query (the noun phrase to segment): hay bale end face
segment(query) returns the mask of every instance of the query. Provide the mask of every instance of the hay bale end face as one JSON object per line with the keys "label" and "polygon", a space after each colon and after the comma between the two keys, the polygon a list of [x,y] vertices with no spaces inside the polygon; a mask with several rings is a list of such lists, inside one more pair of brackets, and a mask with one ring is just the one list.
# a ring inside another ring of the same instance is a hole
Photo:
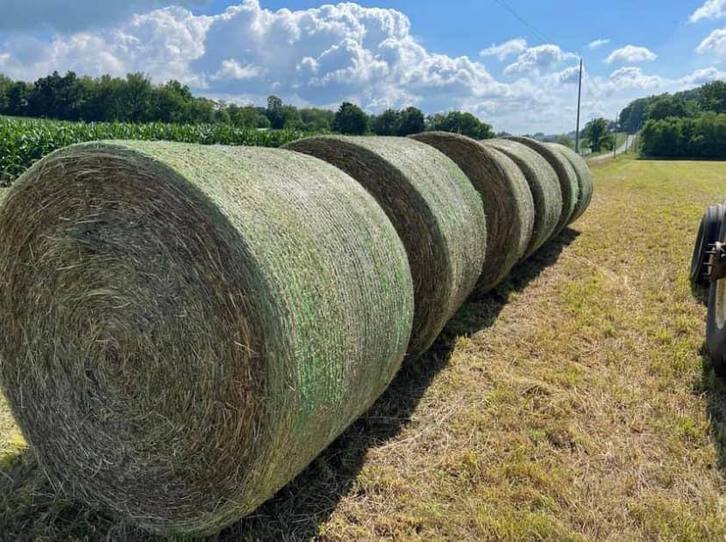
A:
{"label": "hay bale end face", "polygon": [[487,248],[485,261],[476,289],[478,294],[483,294],[495,287],[511,270],[528,249],[532,236],[535,215],[532,195],[521,172],[509,158],[496,150],[487,148],[477,141],[461,135],[441,132],[425,132],[411,137],[434,147],[445,154],[455,162],[467,176],[481,197],[486,217],[487,237]]}
{"label": "hay bale end face", "polygon": [[578,200],[569,223],[573,222],[585,213],[591,202],[593,193],[593,183],[592,174],[584,158],[568,147],[560,144],[550,143],[549,146],[559,152],[569,161],[576,173],[578,181]]}
{"label": "hay bale end face", "polygon": [[448,321],[473,290],[481,273],[486,250],[486,223],[481,199],[467,178],[455,163],[433,147],[407,138],[326,136],[305,139],[289,144],[286,148],[318,157],[340,168],[361,183],[373,196],[389,217],[406,247],[415,289],[415,315],[409,354],[416,356],[428,349]]}
{"label": "hay bale end face", "polygon": [[191,535],[212,534],[249,513],[289,481],[370,405],[390,383],[405,354],[413,319],[413,288],[405,250],[392,224],[370,195],[346,174],[315,158],[277,149],[208,147],[172,143],[110,142],[77,146],[58,151],[36,164],[11,189],[0,216],[0,366],[3,388],[19,424],[54,485],[92,506],[105,508],[157,533]]}
{"label": "hay bale end face", "polygon": [[535,215],[532,239],[525,254],[525,258],[532,254],[551,238],[555,232],[562,214],[562,193],[556,172],[542,156],[525,145],[512,140],[498,139],[493,139],[482,141],[487,146],[492,147],[505,154],[514,161],[523,173],[526,179],[534,201]]}
{"label": "hay bale end face", "polygon": [[559,221],[554,235],[559,234],[570,222],[576,208],[579,196],[579,187],[576,173],[569,161],[560,153],[552,149],[545,144],[530,138],[524,137],[508,137],[504,139],[515,141],[524,144],[542,156],[550,165],[555,171],[559,179],[563,203],[562,214]]}

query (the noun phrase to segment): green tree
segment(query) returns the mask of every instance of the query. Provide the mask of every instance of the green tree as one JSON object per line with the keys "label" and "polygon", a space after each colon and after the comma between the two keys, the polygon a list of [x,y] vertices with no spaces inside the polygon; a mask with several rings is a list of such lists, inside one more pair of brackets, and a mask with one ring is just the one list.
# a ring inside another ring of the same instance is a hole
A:
{"label": "green tree", "polygon": [[241,107],[235,104],[227,105],[227,109],[230,119],[230,123],[237,127],[247,129],[254,129],[258,127],[258,118],[259,114],[256,108],[249,106]]}
{"label": "green tree", "polygon": [[83,85],[86,86],[86,98],[82,106],[80,114],[80,118],[87,121],[118,121],[125,117],[126,104],[124,100],[123,90],[126,84],[125,79],[113,78],[107,74],[97,79],[84,78]]}
{"label": "green tree", "polygon": [[381,136],[392,136],[397,135],[400,123],[400,112],[393,109],[387,109],[381,114],[372,118],[371,121],[371,131],[375,134]]}
{"label": "green tree", "polygon": [[283,129],[285,122],[285,118],[283,112],[283,101],[278,97],[273,95],[273,96],[268,97],[266,115],[273,129]]}
{"label": "green tree", "polygon": [[298,110],[296,107],[288,105],[284,105],[281,110],[281,114],[283,121],[282,128],[289,129],[302,129],[303,124]]}
{"label": "green tree", "polygon": [[329,110],[316,108],[304,108],[299,110],[300,118],[302,122],[302,129],[312,132],[330,132],[332,129],[332,124],[334,119],[335,113]]}
{"label": "green tree", "polygon": [[614,137],[608,130],[608,121],[603,118],[598,118],[587,123],[583,132],[583,137],[589,141],[589,144],[593,152],[599,152],[611,148],[614,143]]}
{"label": "green tree", "polygon": [[154,91],[151,82],[147,76],[141,73],[127,74],[125,84],[120,89],[120,99],[124,105],[124,109],[118,112],[120,120],[135,122],[149,122],[155,118],[154,109]]}
{"label": "green tree", "polygon": [[177,81],[173,80],[168,82],[159,88],[156,93],[156,113],[157,119],[166,122],[189,122],[190,118],[189,104],[193,101],[193,97],[188,87],[183,85]]}
{"label": "green tree", "polygon": [[207,98],[197,98],[188,103],[188,112],[184,122],[189,123],[213,123],[215,119],[215,109],[218,107],[216,102]]}
{"label": "green tree", "polygon": [[425,130],[425,119],[423,113],[417,107],[409,107],[400,113],[399,118],[398,126],[396,131],[396,135],[403,136],[420,133]]}
{"label": "green tree", "polygon": [[362,135],[367,132],[369,119],[365,112],[360,107],[345,101],[340,107],[335,116],[332,127],[333,131],[338,133],[350,135]]}
{"label": "green tree", "polygon": [[699,101],[700,108],[704,111],[710,111],[718,113],[726,113],[726,81],[715,81],[704,85],[701,89],[701,96]]}
{"label": "green tree", "polygon": [[620,113],[619,120],[620,129],[630,134],[635,134],[641,129],[646,119],[646,109],[649,102],[649,98],[644,98],[633,101]]}
{"label": "green tree", "polygon": [[726,158],[726,114],[719,114],[712,112],[706,112],[697,117],[670,117],[659,120],[650,120],[645,124],[641,133],[641,151],[645,156],[702,159],[721,159]]}
{"label": "green tree", "polygon": [[646,109],[646,119],[658,120],[670,117],[684,117],[689,116],[686,102],[682,99],[671,95],[666,94],[655,99],[649,103]]}
{"label": "green tree", "polygon": [[3,74],[0,74],[0,114],[5,113],[7,110],[9,102],[8,93],[13,84],[12,80]]}
{"label": "green tree", "polygon": [[8,105],[7,110],[7,114],[17,116],[24,116],[29,114],[28,105],[28,101],[32,88],[30,85],[22,81],[17,81],[8,88],[7,95],[7,101]]}
{"label": "green tree", "polygon": [[494,138],[494,133],[490,125],[482,122],[472,114],[467,112],[452,111],[446,114],[438,114],[431,116],[427,119],[426,129],[430,131],[442,131],[461,134],[479,140]]}

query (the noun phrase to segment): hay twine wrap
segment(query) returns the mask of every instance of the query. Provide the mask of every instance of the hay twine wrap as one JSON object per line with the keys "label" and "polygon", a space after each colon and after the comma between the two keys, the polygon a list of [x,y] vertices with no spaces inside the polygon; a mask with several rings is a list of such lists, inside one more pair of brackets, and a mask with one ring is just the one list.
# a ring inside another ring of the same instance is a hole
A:
{"label": "hay twine wrap", "polygon": [[411,137],[435,147],[454,161],[467,176],[481,197],[486,217],[487,234],[486,257],[476,290],[477,294],[483,294],[495,287],[510,271],[526,252],[532,238],[535,212],[532,194],[522,173],[512,160],[495,149],[487,148],[477,141],[461,135],[441,132],[425,132]]}
{"label": "hay twine wrap", "polygon": [[569,161],[560,153],[552,149],[545,144],[530,138],[524,137],[507,137],[505,139],[522,143],[538,153],[546,160],[555,171],[559,179],[563,204],[562,213],[556,229],[554,235],[558,234],[567,227],[575,211],[579,196],[579,186],[576,172]]}
{"label": "hay twine wrap", "polygon": [[576,152],[568,147],[560,144],[550,143],[547,145],[558,151],[569,161],[576,173],[578,181],[578,200],[573,215],[570,220],[570,224],[583,215],[588,208],[591,202],[593,193],[593,181],[592,174],[584,158]]}
{"label": "hay twine wrap", "polygon": [[107,142],[68,147],[49,156],[30,169],[12,188],[0,216],[0,375],[15,417],[55,486],[91,505],[104,507],[156,533],[194,535],[214,533],[249,513],[300,472],[325,447],[374,402],[391,381],[405,355],[413,318],[413,288],[405,251],[389,219],[361,186],[338,169],[311,157],[276,149],[209,147],[173,143]]}
{"label": "hay twine wrap", "polygon": [[551,238],[556,231],[562,212],[562,193],[556,172],[542,156],[525,145],[512,140],[498,139],[482,141],[486,146],[494,148],[505,154],[514,161],[525,176],[534,201],[535,217],[532,239],[524,256],[526,258],[530,256]]}
{"label": "hay twine wrap", "polygon": [[486,223],[481,199],[465,175],[453,161],[431,146],[407,138],[326,136],[305,139],[289,144],[287,148],[321,158],[340,168],[357,180],[370,192],[389,217],[406,247],[415,289],[415,317],[409,352],[413,357],[428,349],[448,321],[473,290],[480,276],[486,251]]}

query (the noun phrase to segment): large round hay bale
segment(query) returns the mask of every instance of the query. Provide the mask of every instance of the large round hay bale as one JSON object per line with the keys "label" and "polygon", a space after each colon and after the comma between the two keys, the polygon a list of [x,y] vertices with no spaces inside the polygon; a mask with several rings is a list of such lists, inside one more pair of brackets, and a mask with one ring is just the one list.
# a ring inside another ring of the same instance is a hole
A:
{"label": "large round hay bale", "polygon": [[532,240],[525,254],[525,258],[532,254],[551,238],[555,232],[562,213],[562,193],[558,177],[555,171],[543,157],[529,147],[515,141],[503,139],[491,139],[483,142],[484,144],[500,151],[513,160],[522,171],[526,179],[534,201],[535,216]]}
{"label": "large round hay bale", "polygon": [[428,349],[445,325],[473,290],[481,273],[486,251],[486,223],[481,199],[465,175],[454,162],[437,150],[423,143],[406,138],[325,136],[305,139],[289,144],[287,148],[321,158],[340,168],[357,180],[372,194],[392,221],[407,250],[415,291],[415,314],[410,350],[410,355],[417,355]]}
{"label": "large round hay bale", "polygon": [[547,145],[558,151],[569,161],[576,173],[578,184],[578,200],[569,223],[571,223],[584,214],[591,202],[593,191],[593,181],[591,172],[585,160],[578,153],[566,146],[554,143],[551,143]]}
{"label": "large round hay bale", "polygon": [[486,217],[487,239],[485,262],[476,289],[478,294],[485,293],[497,285],[510,271],[526,252],[531,241],[535,214],[533,199],[525,178],[512,160],[497,150],[485,147],[480,143],[462,135],[440,132],[425,132],[411,137],[417,140],[429,144],[445,154],[455,162],[467,176],[481,197]]}
{"label": "large round hay bale", "polygon": [[569,223],[575,211],[579,195],[579,187],[576,173],[570,162],[560,153],[552,149],[545,144],[530,138],[524,137],[507,137],[506,139],[522,143],[535,151],[543,157],[555,171],[559,179],[563,204],[562,213],[554,234],[555,236],[562,231]]}
{"label": "large round hay bale", "polygon": [[413,318],[413,287],[404,249],[392,225],[378,205],[353,179],[326,163],[307,156],[277,149],[208,147],[173,143],[109,142],[69,147],[46,157],[23,176],[11,190],[0,216],[0,375],[15,417],[54,485],[92,506],[101,506],[157,533],[195,535],[213,533],[251,512],[296,475],[373,402],[392,380],[406,351]]}

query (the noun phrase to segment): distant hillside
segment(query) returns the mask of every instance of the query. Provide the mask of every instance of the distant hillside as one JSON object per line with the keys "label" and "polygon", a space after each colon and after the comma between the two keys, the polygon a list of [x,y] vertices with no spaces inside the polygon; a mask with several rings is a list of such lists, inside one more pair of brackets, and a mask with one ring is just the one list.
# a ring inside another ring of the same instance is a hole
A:
{"label": "distant hillside", "polygon": [[687,118],[695,118],[707,112],[726,113],[726,81],[716,81],[694,89],[673,94],[667,93],[638,99],[629,104],[619,115],[619,129],[632,135],[641,130],[648,120],[662,120],[670,117]]}

